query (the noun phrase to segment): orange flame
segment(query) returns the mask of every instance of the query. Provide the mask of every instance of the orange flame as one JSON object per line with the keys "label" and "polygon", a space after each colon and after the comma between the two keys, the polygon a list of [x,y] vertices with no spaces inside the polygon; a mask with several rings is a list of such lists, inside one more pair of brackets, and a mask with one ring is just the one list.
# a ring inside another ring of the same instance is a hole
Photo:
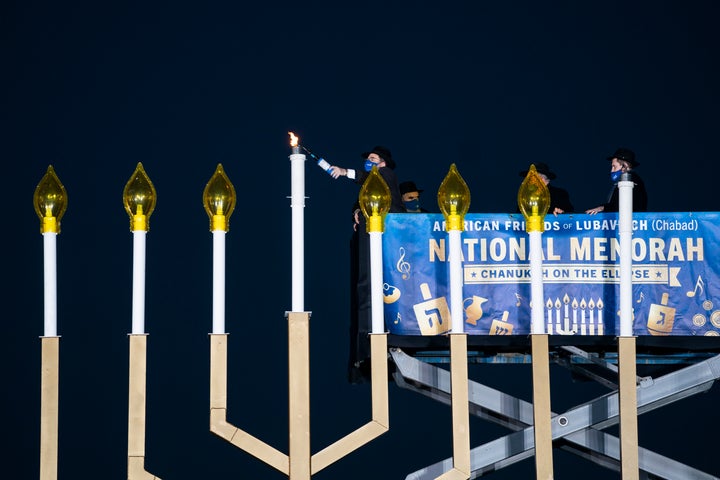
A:
{"label": "orange flame", "polygon": [[298,146],[298,142],[299,138],[292,132],[288,132],[288,133],[290,136],[290,145],[291,147],[295,147]]}

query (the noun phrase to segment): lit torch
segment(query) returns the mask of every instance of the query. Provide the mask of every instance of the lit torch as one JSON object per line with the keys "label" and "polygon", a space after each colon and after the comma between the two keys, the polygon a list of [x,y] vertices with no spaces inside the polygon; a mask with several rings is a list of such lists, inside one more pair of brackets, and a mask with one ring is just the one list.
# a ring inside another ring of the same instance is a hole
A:
{"label": "lit torch", "polygon": [[[306,153],[314,160],[315,160],[318,166],[329,174],[333,174],[331,170],[332,166],[324,159],[316,155],[303,145],[298,145],[298,137],[295,136],[293,132],[288,132],[291,137],[291,146],[300,148]],[[299,153],[299,151],[297,152],[293,151],[293,153]]]}
{"label": "lit torch", "polygon": [[292,132],[287,132],[290,136],[290,145],[292,148],[292,154],[298,154],[300,153],[299,148],[299,143],[298,145],[299,138]]}

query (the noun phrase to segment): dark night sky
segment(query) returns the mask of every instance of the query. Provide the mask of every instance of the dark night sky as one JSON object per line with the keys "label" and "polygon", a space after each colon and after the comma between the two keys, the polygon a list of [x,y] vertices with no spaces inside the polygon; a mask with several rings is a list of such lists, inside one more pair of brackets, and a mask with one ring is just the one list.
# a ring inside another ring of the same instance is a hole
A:
{"label": "dark night sky", "polygon": [[[146,470],[164,479],[287,477],[208,432],[209,332],[211,328],[212,238],[200,198],[217,164],[221,162],[240,196],[227,239],[227,329],[230,334],[228,421],[287,453],[287,310],[291,309],[288,131],[297,132],[302,143],[334,164],[360,168],[359,153],[381,143],[393,149],[399,180],[413,179],[425,190],[424,205],[437,212],[434,194],[452,162],[472,189],[472,212],[514,212],[520,171],[535,161],[549,162],[579,210],[602,204],[609,186],[607,155],[620,145],[636,150],[654,211],[718,211],[716,189],[720,95],[718,5],[713,1],[629,2],[471,2],[371,2],[4,2],[0,8],[3,184],[6,192],[2,289],[6,338],[0,354],[5,392],[0,402],[5,440],[0,459],[14,479],[39,477],[40,340],[43,322],[42,236],[32,206],[33,190],[51,163],[68,191],[69,203],[58,240],[58,330],[61,340],[59,479],[126,478],[128,334],[131,327],[132,236],[122,204],[122,189],[140,161],[159,192],[147,239],[146,328],[148,335]],[[344,178],[334,181],[309,161],[306,170],[306,309],[311,311],[312,452],[319,450],[370,420],[370,387],[346,382],[350,210],[359,188]],[[390,384],[390,432],[312,477],[319,479],[397,479],[451,455],[450,408]],[[716,387],[707,394],[640,416],[640,444],[714,474],[720,473],[713,429],[720,425]],[[552,367],[553,410],[560,411],[606,392],[596,384],[572,382],[568,371]],[[529,366],[485,366],[472,369],[486,383],[530,401]],[[618,479],[616,474],[555,449],[555,478]],[[509,432],[493,424],[472,421],[473,447]],[[492,478],[533,478],[532,458],[494,474]]]}

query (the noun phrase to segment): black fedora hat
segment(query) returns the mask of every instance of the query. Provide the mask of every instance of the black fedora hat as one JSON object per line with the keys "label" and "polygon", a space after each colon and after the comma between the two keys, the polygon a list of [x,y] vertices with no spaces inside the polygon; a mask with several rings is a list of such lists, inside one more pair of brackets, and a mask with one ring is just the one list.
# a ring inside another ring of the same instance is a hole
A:
{"label": "black fedora hat", "polygon": [[616,150],[612,156],[607,157],[607,160],[611,160],[614,158],[628,162],[632,168],[639,166],[639,162],[636,161],[635,153],[631,150],[627,148],[623,148],[621,147]]}
{"label": "black fedora hat", "polygon": [[403,195],[409,192],[415,192],[422,193],[424,190],[417,188],[416,184],[412,181],[407,181],[400,183],[399,188],[401,195]]}
{"label": "black fedora hat", "polygon": [[361,156],[362,159],[367,159],[370,154],[375,153],[385,161],[387,167],[391,169],[395,169],[396,165],[392,157],[391,151],[387,147],[381,146],[375,146],[372,150],[362,153]]}
{"label": "black fedora hat", "polygon": [[[547,164],[542,162],[538,162],[534,164],[537,172],[546,176],[550,180],[557,178],[554,172],[553,173]],[[519,173],[520,177],[525,177],[530,170],[526,170]]]}

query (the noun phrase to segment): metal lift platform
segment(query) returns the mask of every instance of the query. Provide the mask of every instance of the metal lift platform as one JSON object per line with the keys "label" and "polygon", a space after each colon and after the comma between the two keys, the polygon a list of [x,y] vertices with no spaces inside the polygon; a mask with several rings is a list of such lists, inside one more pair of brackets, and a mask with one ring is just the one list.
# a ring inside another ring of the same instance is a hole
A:
{"label": "metal lift platform", "polygon": [[[612,390],[606,394],[562,412],[552,414],[552,437],[555,448],[560,448],[614,471],[620,472],[620,438],[602,431],[619,423],[619,407],[617,381],[617,354],[613,351],[614,337],[569,338],[562,336],[550,336],[550,361],[570,370],[574,374],[599,383]],[[720,376],[720,353],[716,339],[701,337],[638,337],[637,365],[657,365],[658,376],[637,377],[637,403],[639,415],[708,390]],[[469,379],[469,410],[471,415],[508,428],[512,433],[471,449],[471,478],[478,478],[534,455],[533,407],[531,403]],[[394,380],[399,387],[411,390],[446,404],[451,402],[450,371],[442,365],[450,361],[443,337],[422,338],[391,335],[389,352]],[[518,337],[471,336],[468,341],[468,363],[522,364],[531,362],[528,338]],[[639,446],[640,479],[702,480],[719,478]],[[451,457],[407,475],[407,480],[434,479],[453,467]]]}

